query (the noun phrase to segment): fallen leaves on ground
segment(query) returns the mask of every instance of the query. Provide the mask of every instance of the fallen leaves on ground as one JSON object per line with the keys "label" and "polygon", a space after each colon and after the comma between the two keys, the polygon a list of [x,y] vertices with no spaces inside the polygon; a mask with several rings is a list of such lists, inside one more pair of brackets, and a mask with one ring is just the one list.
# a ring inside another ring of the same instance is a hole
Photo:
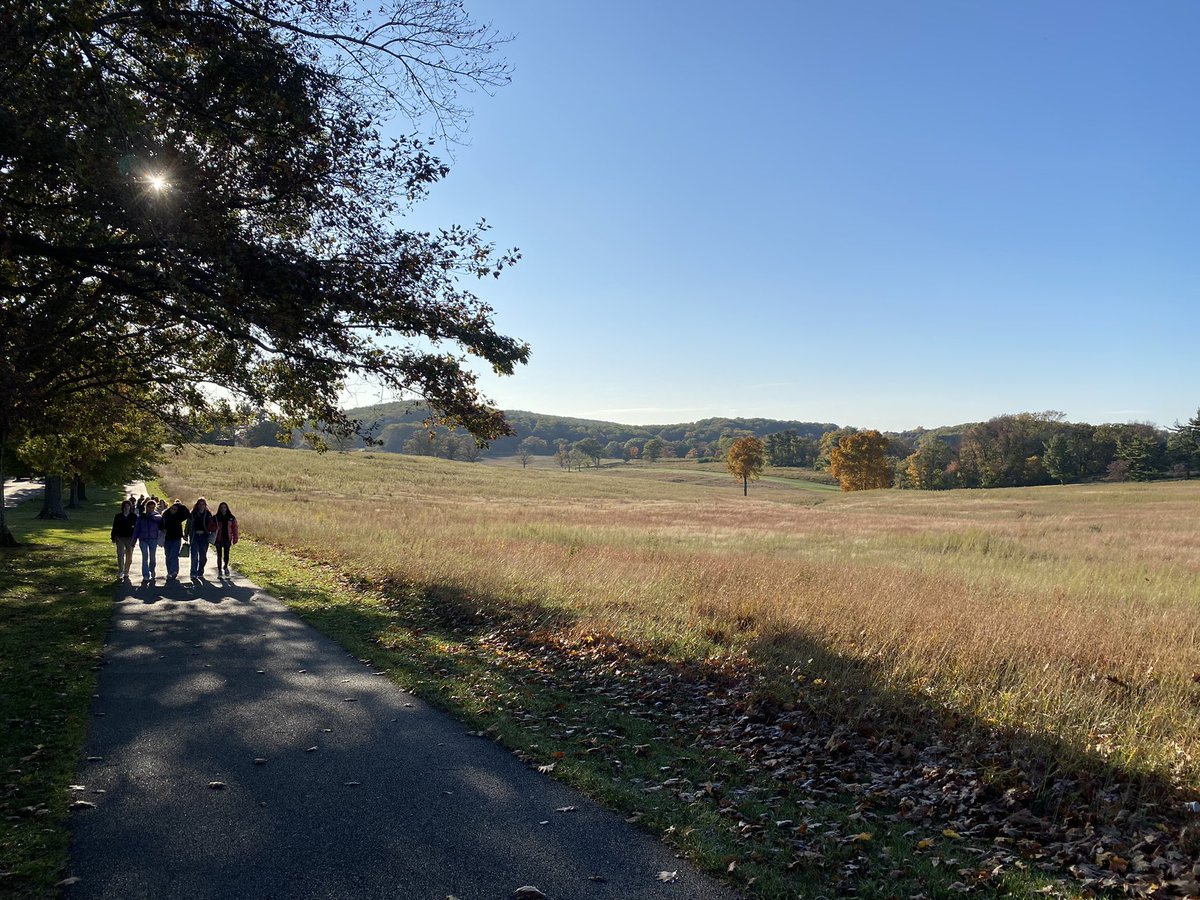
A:
{"label": "fallen leaves on ground", "polygon": [[[698,785],[670,774],[641,787],[646,794],[670,792],[688,804],[708,804],[730,820],[729,831],[747,846],[750,859],[762,859],[766,852],[790,854],[786,867],[827,864],[820,846],[832,844],[858,848],[857,853],[888,853],[874,842],[872,824],[898,828],[934,865],[947,867],[960,877],[947,886],[953,892],[994,891],[1011,869],[1040,871],[1055,877],[1071,876],[1083,894],[1115,892],[1158,898],[1195,896],[1200,864],[1181,813],[1182,804],[1130,803],[1131,786],[1076,773],[1036,773],[1038,763],[1002,741],[988,742],[968,728],[950,728],[921,740],[868,709],[853,723],[823,714],[820,704],[797,703],[788,708],[765,709],[754,694],[759,671],[746,659],[687,665],[648,658],[612,640],[519,635],[497,630],[478,639],[476,646],[532,687],[555,686],[580,695],[601,696],[607,705],[654,723],[661,739],[702,754],[733,753],[743,760],[747,773],[775,785],[779,794],[804,807],[848,797],[857,803],[848,823],[792,822],[767,815],[752,821],[741,818],[739,805],[753,790],[717,779]],[[525,728],[544,731],[579,755],[602,754],[620,768],[618,748],[635,756],[650,755],[651,745],[626,743],[624,734],[572,718],[568,710],[542,716],[509,705],[507,712]],[[850,860],[835,881],[851,890],[862,861]],[[549,774],[569,752],[557,749],[537,771]],[[835,690],[824,678],[807,681],[814,691]]]}

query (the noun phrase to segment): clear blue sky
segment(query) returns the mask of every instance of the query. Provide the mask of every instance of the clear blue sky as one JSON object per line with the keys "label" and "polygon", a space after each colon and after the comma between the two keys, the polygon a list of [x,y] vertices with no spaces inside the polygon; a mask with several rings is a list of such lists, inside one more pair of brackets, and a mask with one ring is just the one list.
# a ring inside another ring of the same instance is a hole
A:
{"label": "clear blue sky", "polygon": [[640,424],[678,422],[718,415],[813,420],[892,430],[976,421],[1004,413],[1058,408],[1074,421],[1151,421],[1164,426],[1195,414],[1200,399],[1200,2],[760,2],[568,2],[564,0],[467,0],[471,13],[516,36],[504,53],[514,70],[512,84],[491,97],[475,94],[467,147],[456,149],[451,175],[413,217],[412,225],[489,220],[497,244],[520,247],[525,259],[499,280],[477,285],[496,309],[499,330],[531,342],[532,362],[509,379],[485,378],[485,391],[499,406]]}

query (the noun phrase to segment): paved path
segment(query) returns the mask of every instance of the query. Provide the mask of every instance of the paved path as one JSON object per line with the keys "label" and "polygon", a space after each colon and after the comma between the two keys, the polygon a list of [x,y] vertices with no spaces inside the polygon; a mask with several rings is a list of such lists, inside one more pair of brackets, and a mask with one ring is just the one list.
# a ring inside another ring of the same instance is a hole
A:
{"label": "paved path", "polygon": [[44,485],[39,481],[35,481],[24,479],[14,479],[5,481],[4,486],[4,508],[12,508],[25,501],[41,495]]}
{"label": "paved path", "polygon": [[[726,889],[683,865],[667,848],[569,789],[530,769],[496,744],[466,734],[463,726],[382,678],[242,577],[162,586],[166,568],[159,550],[157,586],[125,586],[118,596],[77,786],[75,810],[68,896],[75,898],[394,898],[421,900],[508,898],[520,886],[534,885],[554,900],[573,898],[731,898]],[[662,870],[679,873],[672,884],[656,880]]]}

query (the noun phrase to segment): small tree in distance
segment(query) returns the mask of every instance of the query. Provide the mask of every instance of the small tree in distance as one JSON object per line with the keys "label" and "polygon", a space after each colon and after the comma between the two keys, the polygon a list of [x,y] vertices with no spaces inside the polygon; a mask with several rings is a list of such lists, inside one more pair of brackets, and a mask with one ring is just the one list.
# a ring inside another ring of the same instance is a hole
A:
{"label": "small tree in distance", "polygon": [[743,482],[743,490],[744,496],[748,495],[748,481],[759,479],[764,465],[764,444],[758,437],[742,437],[735,441],[729,448],[726,458],[727,467],[734,478],[740,478]]}
{"label": "small tree in distance", "polygon": [[598,469],[604,452],[603,446],[594,438],[586,438],[575,443],[572,448],[576,450],[583,456],[591,460]]}
{"label": "small tree in distance", "polygon": [[528,436],[519,443],[517,455],[521,462],[522,468],[526,467],[531,456],[537,454],[544,454],[548,446],[546,441],[540,437],[532,436]]}

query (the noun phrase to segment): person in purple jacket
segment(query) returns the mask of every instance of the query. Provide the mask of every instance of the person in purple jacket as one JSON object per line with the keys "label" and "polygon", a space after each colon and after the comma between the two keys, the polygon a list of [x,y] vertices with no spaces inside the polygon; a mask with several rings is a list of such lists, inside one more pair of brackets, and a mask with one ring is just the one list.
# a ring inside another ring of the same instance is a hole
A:
{"label": "person in purple jacket", "polygon": [[141,551],[143,583],[153,583],[155,575],[159,531],[162,525],[162,518],[157,512],[154,506],[148,503],[143,506],[143,512],[138,517],[133,536]]}

